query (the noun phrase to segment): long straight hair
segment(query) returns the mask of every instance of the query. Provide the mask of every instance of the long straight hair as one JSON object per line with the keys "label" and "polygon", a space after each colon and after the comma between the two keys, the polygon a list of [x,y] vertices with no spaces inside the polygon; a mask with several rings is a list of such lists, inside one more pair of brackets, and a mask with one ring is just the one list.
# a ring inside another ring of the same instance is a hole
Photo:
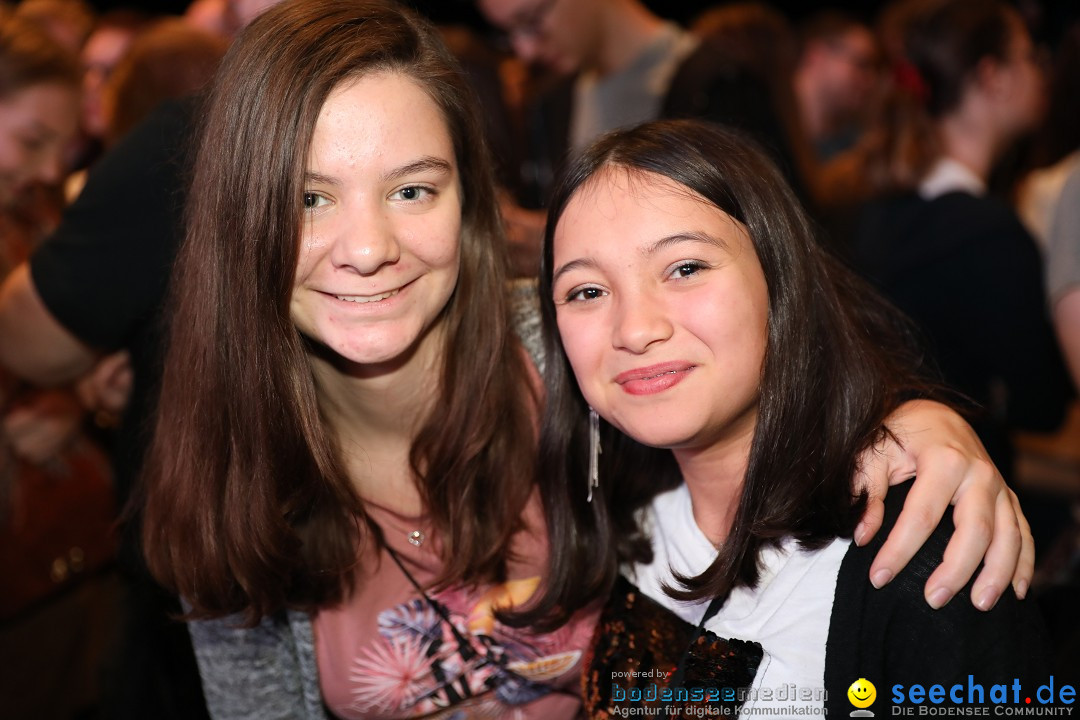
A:
{"label": "long straight hair", "polygon": [[657,494],[682,482],[672,452],[644,446],[606,423],[601,423],[600,494],[592,504],[586,502],[588,456],[587,409],[560,342],[552,293],[553,238],[562,213],[576,193],[606,167],[646,179],[653,174],[668,178],[746,226],[768,285],[769,318],[756,427],[734,523],[714,563],[698,577],[684,578],[669,593],[684,600],[723,596],[735,585],[756,583],[760,549],[792,535],[811,548],[851,533],[864,505],[851,488],[859,453],[884,437],[886,416],[905,399],[932,393],[914,370],[922,363],[903,319],[856,277],[833,260],[815,241],[807,218],[777,169],[745,136],[694,120],[650,123],[603,138],[567,169],[555,191],[546,231],[542,265],[540,298],[547,360],[545,378],[548,396],[542,427],[538,476],[551,533],[551,571],[543,598],[513,621],[557,625],[572,610],[607,594],[622,563],[652,559],[649,544],[638,525],[638,511]]}
{"label": "long straight hair", "polygon": [[440,107],[452,138],[462,186],[461,266],[457,286],[444,312],[446,329],[437,402],[411,447],[410,461],[424,504],[442,544],[445,563],[440,583],[491,578],[502,572],[509,541],[531,489],[535,448],[532,398],[524,359],[512,334],[504,288],[505,260],[490,166],[473,97],[433,26],[390,3],[364,0],[294,0],[271,8],[250,25],[227,54],[210,94],[190,192],[187,231],[170,296],[174,311],[155,431],[145,467],[144,549],[152,573],[191,602],[193,618],[245,611],[252,622],[285,606],[311,609],[337,602],[349,591],[360,551],[379,542],[347,475],[322,415],[304,340],[291,322],[289,308],[301,237],[303,179],[317,116],[331,90],[368,72],[398,72],[416,81]]}

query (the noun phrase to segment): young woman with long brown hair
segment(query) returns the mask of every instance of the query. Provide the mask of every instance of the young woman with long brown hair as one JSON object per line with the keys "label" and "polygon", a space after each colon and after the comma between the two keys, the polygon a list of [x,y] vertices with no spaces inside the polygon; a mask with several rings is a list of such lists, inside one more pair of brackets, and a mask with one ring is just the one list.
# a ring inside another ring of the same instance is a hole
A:
{"label": "young woman with long brown hair", "polygon": [[[219,717],[361,717],[413,717],[460,711],[558,717],[575,715],[580,658],[595,616],[584,610],[555,633],[516,630],[498,621],[493,609],[524,604],[541,583],[548,539],[533,481],[538,392],[529,356],[516,337],[504,285],[505,261],[490,168],[473,97],[432,27],[389,3],[295,0],[270,9],[243,33],[226,57],[211,93],[193,177],[188,230],[173,288],[173,316],[156,427],[146,469],[143,539],[149,566],[160,580],[186,598],[210,712]],[[913,408],[898,432],[915,432],[910,449],[947,477],[922,481],[924,510],[940,515],[958,486],[969,488],[964,513],[999,530],[988,559],[989,576],[1002,587],[1013,576],[1022,537],[1009,500],[962,428],[945,428],[956,416]],[[969,536],[936,582],[946,590],[970,574],[987,545]],[[914,520],[877,569],[897,569],[922,541]],[[897,456],[872,471],[876,485],[903,478],[912,455]]]}

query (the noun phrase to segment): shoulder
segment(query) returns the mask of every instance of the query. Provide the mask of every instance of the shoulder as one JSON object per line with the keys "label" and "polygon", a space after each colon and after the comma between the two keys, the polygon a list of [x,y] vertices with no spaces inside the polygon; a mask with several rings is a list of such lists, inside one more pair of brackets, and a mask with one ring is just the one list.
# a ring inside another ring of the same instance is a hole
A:
{"label": "shoulder", "polygon": [[876,591],[868,580],[870,564],[894,525],[911,486],[909,482],[889,489],[884,525],[871,542],[860,548],[852,544],[840,567],[826,653],[826,684],[830,692],[843,690],[854,680],[862,677],[891,684],[932,684],[963,680],[969,673],[993,682],[1007,678],[1033,679],[1046,672],[1045,637],[1035,606],[1018,600],[1009,587],[991,612],[978,611],[971,602],[972,578],[945,607],[935,611],[923,599],[926,580],[943,559],[945,548],[954,531],[950,511],[945,516],[907,566],[886,586]]}
{"label": "shoulder", "polygon": [[215,718],[238,720],[273,718],[303,718],[307,720],[322,720],[327,717],[322,710],[314,651],[314,640],[310,617],[305,613],[291,611],[279,616],[264,618],[252,628],[242,627],[242,619],[237,616],[190,622],[188,626],[199,667],[208,707]]}
{"label": "shoulder", "polygon": [[511,320],[514,331],[535,367],[542,375],[544,368],[544,353],[537,283],[534,279],[517,279],[508,284],[511,313]]}

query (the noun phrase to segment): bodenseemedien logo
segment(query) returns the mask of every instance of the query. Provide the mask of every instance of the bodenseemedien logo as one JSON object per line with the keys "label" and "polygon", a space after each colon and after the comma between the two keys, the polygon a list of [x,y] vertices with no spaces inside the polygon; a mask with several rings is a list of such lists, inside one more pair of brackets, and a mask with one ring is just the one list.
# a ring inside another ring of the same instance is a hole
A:
{"label": "bodenseemedien logo", "polygon": [[856,709],[850,713],[850,717],[874,717],[874,713],[867,709],[874,703],[877,695],[875,685],[865,678],[860,678],[849,686],[847,694],[849,701]]}

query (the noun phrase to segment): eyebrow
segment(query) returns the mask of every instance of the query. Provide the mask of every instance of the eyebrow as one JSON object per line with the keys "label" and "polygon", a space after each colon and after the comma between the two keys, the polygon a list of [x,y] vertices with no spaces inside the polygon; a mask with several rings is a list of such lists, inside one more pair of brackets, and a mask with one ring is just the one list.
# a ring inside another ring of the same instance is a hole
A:
{"label": "eyebrow", "polygon": [[[661,238],[644,248],[641,252],[642,256],[649,257],[666,248],[685,243],[704,243],[728,251],[728,243],[722,239],[702,231],[688,231],[678,233]],[[560,276],[572,270],[582,268],[596,268],[596,262],[589,258],[580,258],[569,262],[557,268],[553,274],[552,285],[556,283]]]}
{"label": "eyebrow", "polygon": [[683,243],[703,243],[725,250],[729,249],[728,243],[723,239],[702,231],[688,231],[667,236],[656,241],[642,250],[641,254],[645,257],[649,257],[664,249]]}
{"label": "eyebrow", "polygon": [[[426,156],[389,171],[379,178],[384,182],[392,182],[415,173],[433,171],[443,174],[451,174],[453,166],[446,160],[431,156]],[[304,177],[306,183],[330,185],[337,185],[341,182],[338,178],[320,173],[307,171]]]}
{"label": "eyebrow", "polygon": [[447,160],[431,156],[426,156],[390,171],[382,176],[382,180],[387,182],[400,179],[414,173],[433,171],[445,174],[449,174],[452,170],[452,165]]}

